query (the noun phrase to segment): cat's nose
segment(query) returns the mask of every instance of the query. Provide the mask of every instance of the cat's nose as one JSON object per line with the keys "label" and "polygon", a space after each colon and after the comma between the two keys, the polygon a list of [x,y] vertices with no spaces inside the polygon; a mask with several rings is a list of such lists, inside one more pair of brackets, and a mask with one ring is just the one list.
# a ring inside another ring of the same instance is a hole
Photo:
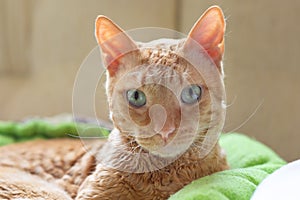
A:
{"label": "cat's nose", "polygon": [[165,143],[166,143],[171,134],[175,131],[175,126],[173,120],[169,115],[169,118],[166,110],[162,105],[156,104],[150,107],[149,115],[150,113],[151,122],[153,126],[153,128],[156,134],[160,134]]}
{"label": "cat's nose", "polygon": [[166,128],[164,127],[159,133],[161,136],[164,142],[167,143],[167,141],[172,134],[173,132],[174,134],[175,128],[176,127],[172,126],[170,127],[166,127]]}

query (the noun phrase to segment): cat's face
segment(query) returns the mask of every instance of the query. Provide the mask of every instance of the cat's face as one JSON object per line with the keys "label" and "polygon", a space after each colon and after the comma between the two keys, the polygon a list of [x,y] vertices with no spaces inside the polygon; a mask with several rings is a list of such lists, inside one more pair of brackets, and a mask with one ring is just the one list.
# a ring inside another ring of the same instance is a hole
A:
{"label": "cat's face", "polygon": [[[96,35],[106,62],[108,71],[107,82],[107,93],[111,115],[114,125],[121,133],[126,135],[144,149],[153,154],[163,157],[174,157],[183,153],[193,144],[201,146],[209,129],[219,129],[222,124],[213,120],[213,115],[222,115],[223,92],[221,91],[223,86],[221,60],[224,48],[224,41],[223,37],[224,29],[224,19],[222,13],[218,7],[212,7],[200,18],[186,40],[176,40],[164,39],[149,43],[140,43],[134,42],[118,27],[105,17],[98,17],[96,24]],[[197,49],[193,47],[194,40],[201,47]],[[212,69],[213,73],[204,73],[208,69]]]}

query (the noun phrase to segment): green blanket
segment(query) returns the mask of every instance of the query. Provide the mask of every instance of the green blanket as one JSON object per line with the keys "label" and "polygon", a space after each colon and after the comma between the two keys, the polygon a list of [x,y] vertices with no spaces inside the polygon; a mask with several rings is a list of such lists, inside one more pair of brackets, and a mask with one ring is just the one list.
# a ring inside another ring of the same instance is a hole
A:
{"label": "green blanket", "polygon": [[[275,154],[272,150],[260,143],[243,135],[235,133],[221,135],[220,143],[227,153],[227,159],[232,169],[198,179],[185,187],[169,198],[171,200],[249,200],[257,186],[264,178],[286,163]],[[0,122],[0,146],[6,144],[39,138],[52,138],[72,136],[77,137],[77,128],[85,132],[85,135],[98,136],[102,135],[107,136],[109,133],[108,129],[100,128],[96,125],[84,123],[64,122],[52,124],[42,120],[32,120],[24,123],[8,122]]]}

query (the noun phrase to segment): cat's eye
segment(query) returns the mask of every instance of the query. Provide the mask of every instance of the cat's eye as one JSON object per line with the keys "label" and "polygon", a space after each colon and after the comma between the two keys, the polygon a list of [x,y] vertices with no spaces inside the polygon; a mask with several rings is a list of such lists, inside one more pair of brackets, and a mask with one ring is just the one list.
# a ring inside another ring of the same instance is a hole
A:
{"label": "cat's eye", "polygon": [[188,104],[192,104],[196,102],[201,98],[202,90],[200,86],[196,85],[190,85],[186,87],[182,90],[181,94],[181,98],[182,102]]}
{"label": "cat's eye", "polygon": [[131,105],[135,107],[141,107],[145,105],[146,103],[146,98],[145,94],[141,91],[136,89],[131,89],[126,92],[126,97],[130,105]]}

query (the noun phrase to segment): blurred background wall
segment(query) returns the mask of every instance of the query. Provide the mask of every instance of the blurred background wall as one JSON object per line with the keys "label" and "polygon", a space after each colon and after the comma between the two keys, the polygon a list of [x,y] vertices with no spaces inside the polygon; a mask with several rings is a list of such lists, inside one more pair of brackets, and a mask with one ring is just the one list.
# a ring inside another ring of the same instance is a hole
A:
{"label": "blurred background wall", "polygon": [[[234,0],[220,1],[174,0],[129,0],[88,0],[0,0],[0,120],[18,120],[30,116],[48,116],[72,112],[72,90],[77,71],[85,57],[96,45],[94,38],[94,20],[98,14],[103,14],[108,16],[120,25],[125,30],[133,28],[154,26],[174,29],[186,34],[197,19],[211,5],[217,4],[222,7],[227,18],[226,48],[224,64],[226,75],[226,79],[228,107],[225,131],[238,131],[251,136],[267,144],[287,160],[293,160],[300,157],[300,118],[298,114],[300,110],[300,69],[299,65],[300,41],[299,11],[300,7],[300,0],[279,1],[265,0],[264,1],[252,0],[238,1]],[[103,111],[102,116],[107,116],[107,112]]]}

